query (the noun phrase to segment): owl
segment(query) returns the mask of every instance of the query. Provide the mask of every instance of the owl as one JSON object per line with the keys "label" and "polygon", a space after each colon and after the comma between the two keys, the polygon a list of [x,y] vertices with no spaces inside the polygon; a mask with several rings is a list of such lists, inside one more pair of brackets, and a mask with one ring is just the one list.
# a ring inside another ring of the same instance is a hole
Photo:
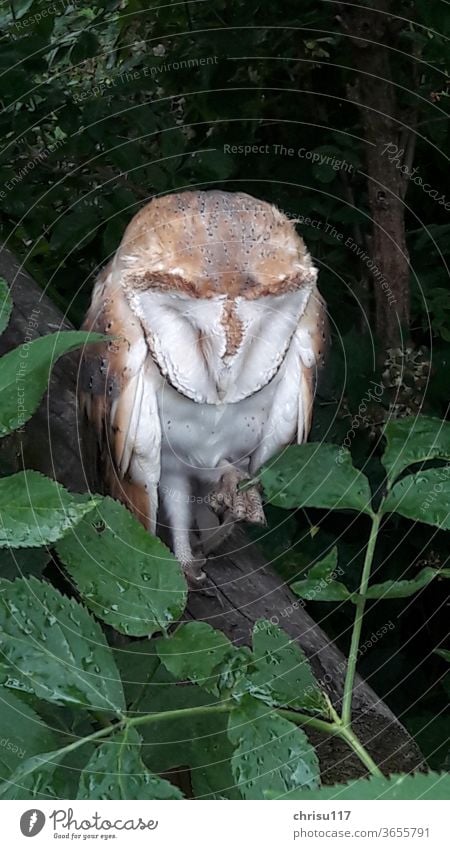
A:
{"label": "owl", "polygon": [[316,287],[317,271],[293,223],[273,205],[245,194],[214,190],[182,192],[152,199],[130,222],[113,259],[98,276],[83,329],[104,334],[110,340],[86,346],[82,356],[79,381],[80,404],[91,430],[95,432],[105,491],[128,506],[149,531],[165,537],[191,582],[202,580],[205,553],[213,549],[223,529],[243,520],[255,523],[265,522],[260,490],[254,479],[260,467],[290,442],[304,442],[309,433],[318,366],[322,360],[327,336],[325,304]]}

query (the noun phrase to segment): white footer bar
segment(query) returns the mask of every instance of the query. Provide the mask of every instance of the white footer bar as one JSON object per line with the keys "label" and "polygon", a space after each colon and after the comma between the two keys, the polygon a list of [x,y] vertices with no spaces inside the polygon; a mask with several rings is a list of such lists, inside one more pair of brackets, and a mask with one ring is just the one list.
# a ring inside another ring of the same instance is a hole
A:
{"label": "white footer bar", "polygon": [[59,801],[55,803],[42,801],[37,808],[31,801],[5,801],[0,803],[1,834],[5,847],[32,846],[36,849],[77,844],[86,846],[139,847],[173,849],[179,845],[202,849],[280,849],[300,847],[304,849],[320,849],[324,847],[404,847],[434,849],[450,847],[450,827],[448,823],[448,802],[425,801],[346,801],[341,803],[285,801]]}

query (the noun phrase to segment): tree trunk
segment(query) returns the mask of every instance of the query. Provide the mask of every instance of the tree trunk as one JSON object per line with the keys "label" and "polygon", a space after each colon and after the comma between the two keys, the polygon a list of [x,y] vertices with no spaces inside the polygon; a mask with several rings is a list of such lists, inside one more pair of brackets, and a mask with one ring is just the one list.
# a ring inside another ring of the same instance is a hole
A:
{"label": "tree trunk", "polygon": [[[389,17],[391,0],[380,0],[376,10],[361,6],[352,7],[342,6],[340,19],[351,45],[352,63],[358,72],[355,84],[348,86],[348,98],[358,106],[365,139],[368,196],[372,227],[370,255],[372,262],[367,263],[372,275],[375,307],[375,331],[384,348],[404,347],[409,325],[410,311],[409,257],[405,238],[404,198],[413,157],[417,116],[415,108],[408,110],[400,109],[391,70],[390,53],[397,41],[398,23]],[[413,60],[413,78],[415,73],[415,64]]]}
{"label": "tree trunk", "polygon": [[[267,565],[258,549],[248,541],[240,527],[220,552],[209,560],[206,568],[210,586],[190,593],[185,617],[208,622],[225,633],[236,644],[249,644],[254,623],[258,618],[266,618],[278,623],[301,647],[310,659],[314,672],[336,707],[341,701],[346,664],[344,657],[310,616],[280,577]],[[55,478],[73,491],[85,490],[85,477],[80,454],[76,410],[76,357],[67,354],[55,367],[47,395],[33,419],[26,425],[23,433],[1,441],[3,465],[34,468]],[[356,677],[354,697],[354,729],[384,772],[408,772],[422,766],[422,756],[415,743],[398,720],[364,680]],[[10,325],[0,340],[0,354],[23,341],[31,312],[39,309],[36,336],[70,326],[59,311],[45,296],[27,273],[19,270],[18,263],[8,250],[0,251],[0,273],[10,285],[15,305]],[[339,740],[311,732],[310,736],[317,748],[324,780],[328,784],[364,774],[364,769],[352,753]]]}

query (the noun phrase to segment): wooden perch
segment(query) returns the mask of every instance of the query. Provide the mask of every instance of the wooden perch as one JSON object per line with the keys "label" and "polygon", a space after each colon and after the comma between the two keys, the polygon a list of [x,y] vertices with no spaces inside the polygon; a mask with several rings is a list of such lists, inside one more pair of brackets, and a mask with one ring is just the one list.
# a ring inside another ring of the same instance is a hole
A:
{"label": "wooden perch", "polygon": [[[314,672],[336,707],[341,700],[346,663],[342,654],[313,620],[280,577],[266,564],[260,551],[247,540],[242,529],[238,528],[219,553],[208,561],[206,569],[210,583],[208,588],[191,592],[186,614],[188,618],[205,621],[222,631],[236,644],[249,644],[254,621],[265,617],[278,624],[297,641],[310,659]],[[1,442],[3,469],[11,470],[24,466],[36,469],[55,478],[72,490],[82,491],[87,488],[80,455],[75,396],[77,357],[69,354],[55,366],[47,395],[36,414],[21,433]],[[354,730],[385,773],[408,772],[422,765],[422,756],[414,741],[388,707],[361,678],[356,678],[354,698]],[[6,248],[0,251],[0,273],[9,283],[14,301],[14,309],[10,325],[0,340],[0,354],[24,341],[32,314],[37,325],[28,337],[71,328],[69,324]],[[347,780],[364,773],[364,768],[342,742],[307,731],[317,748],[324,780],[328,783]]]}

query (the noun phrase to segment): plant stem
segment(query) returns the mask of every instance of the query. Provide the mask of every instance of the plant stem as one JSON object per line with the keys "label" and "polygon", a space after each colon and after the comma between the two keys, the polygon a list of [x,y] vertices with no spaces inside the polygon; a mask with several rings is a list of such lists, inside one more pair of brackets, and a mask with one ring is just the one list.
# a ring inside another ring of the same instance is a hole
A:
{"label": "plant stem", "polygon": [[[57,754],[61,757],[66,755],[85,744],[106,738],[122,730],[132,727],[192,716],[201,716],[232,712],[235,703],[227,701],[220,704],[214,705],[164,711],[132,717],[124,717],[114,724],[110,724],[58,750]],[[336,716],[336,721],[330,722],[286,709],[277,709],[276,713],[295,724],[310,727],[320,732],[341,738],[352,748],[362,762],[372,774],[382,776],[382,774],[368,753],[350,728],[343,726],[341,720]]]}
{"label": "plant stem", "polygon": [[297,712],[285,709],[277,709],[278,716],[279,715],[295,724],[310,727],[320,732],[328,734],[336,734],[340,733],[340,724],[333,722],[329,722],[313,717],[308,716]]}
{"label": "plant stem", "polygon": [[287,719],[296,724],[308,726],[314,728],[318,731],[339,737],[353,750],[360,760],[371,774],[378,777],[383,777],[383,774],[363,745],[349,726],[344,726],[341,720],[333,709],[334,718],[332,722],[327,722],[313,717],[309,717],[302,714],[287,710],[278,710],[277,713]]}
{"label": "plant stem", "polygon": [[229,712],[233,709],[229,701],[217,705],[205,706],[198,706],[190,708],[184,708],[159,712],[152,714],[146,714],[125,720],[127,726],[135,726],[174,719],[196,716],[202,716],[210,714]]}
{"label": "plant stem", "polygon": [[344,688],[342,711],[341,717],[343,725],[349,728],[351,722],[353,689],[361,631],[366,601],[365,595],[367,591],[376,543],[382,514],[380,508],[380,512],[372,514],[372,525],[367,547],[361,579],[359,591],[359,595],[356,601],[356,611],[347,666]]}
{"label": "plant stem", "polygon": [[350,727],[342,724],[340,727],[339,735],[353,750],[360,760],[371,774],[377,777],[383,778],[384,776],[382,772]]}

